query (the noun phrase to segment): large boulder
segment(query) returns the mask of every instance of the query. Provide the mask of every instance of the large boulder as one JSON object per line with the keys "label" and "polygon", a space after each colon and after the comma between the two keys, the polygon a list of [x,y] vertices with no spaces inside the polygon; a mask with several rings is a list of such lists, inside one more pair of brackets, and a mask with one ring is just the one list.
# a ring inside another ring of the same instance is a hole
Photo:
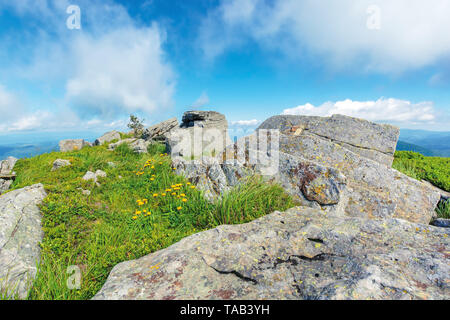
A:
{"label": "large boulder", "polygon": [[232,143],[228,133],[228,124],[225,116],[217,112],[211,111],[189,111],[184,113],[181,124],[179,128],[175,128],[168,133],[165,137],[167,152],[171,153],[172,158],[181,157],[187,159],[198,159],[204,156],[209,157],[216,157],[224,148]]}
{"label": "large boulder", "polygon": [[166,137],[167,134],[172,130],[180,126],[179,125],[177,118],[172,118],[170,119],[162,122],[158,124],[152,126],[144,130],[144,132],[142,136],[143,139],[149,141],[151,140],[156,141],[165,141]]}
{"label": "large boulder", "polygon": [[280,115],[269,118],[260,125],[257,130],[262,129],[275,129],[280,130],[280,133],[293,136],[299,136],[305,133],[326,139],[342,146],[362,156],[376,161],[391,167],[399,135],[399,128],[387,124],[380,125],[366,120],[340,115],[334,115],[331,117],[319,117],[284,115]]}
{"label": "large boulder", "polygon": [[72,163],[68,160],[60,159],[56,159],[53,163],[51,171],[55,171],[61,168],[66,166],[70,166],[71,164]]}
{"label": "large boulder", "polygon": [[47,195],[42,184],[39,184],[17,190],[12,191],[0,197],[0,294],[12,297],[26,298],[29,287],[35,277],[40,256],[39,244],[43,237],[43,233],[41,227],[41,216],[38,206]]}
{"label": "large boulder", "polygon": [[134,152],[139,153],[147,153],[148,151],[148,146],[152,143],[149,141],[147,141],[143,139],[129,138],[128,139],[124,139],[119,141],[115,143],[113,143],[108,146],[108,150],[112,151],[116,149],[120,145],[125,143],[129,145],[129,146]]}
{"label": "large boulder", "polygon": [[83,148],[87,146],[91,146],[91,144],[82,139],[69,139],[65,140],[61,140],[59,143],[60,151],[63,152],[68,152],[81,150]]}
{"label": "large boulder", "polygon": [[111,131],[109,132],[108,132],[103,135],[95,140],[94,145],[96,146],[104,144],[102,143],[107,143],[116,140],[120,140],[121,138],[121,136],[119,132],[117,131]]}
{"label": "large boulder", "polygon": [[8,175],[12,174],[14,167],[18,159],[13,157],[9,157],[5,160],[0,161],[0,176],[3,175]]}
{"label": "large boulder", "polygon": [[363,218],[333,216],[321,210],[302,207],[297,207],[284,212],[276,212],[247,224],[231,226],[222,226],[190,236],[169,247],[136,260],[121,263],[114,267],[102,289],[93,298],[98,300],[135,299],[185,299],[189,300],[206,299],[247,299],[251,300],[272,299],[448,299],[450,295],[448,277],[450,270],[448,251],[450,230],[393,219],[379,221]]}
{"label": "large boulder", "polygon": [[4,193],[5,191],[9,190],[14,178],[15,178],[15,174],[13,171],[15,165],[18,160],[18,159],[13,157],[9,157],[5,160],[0,161],[0,194]]}
{"label": "large boulder", "polygon": [[347,196],[341,206],[345,213],[352,216],[368,215],[372,218],[399,218],[415,222],[428,224],[434,218],[436,206],[440,199],[440,194],[425,184],[409,177],[379,162],[360,155],[332,141],[307,132],[297,136],[281,134],[279,146],[281,152],[339,170],[347,179]]}

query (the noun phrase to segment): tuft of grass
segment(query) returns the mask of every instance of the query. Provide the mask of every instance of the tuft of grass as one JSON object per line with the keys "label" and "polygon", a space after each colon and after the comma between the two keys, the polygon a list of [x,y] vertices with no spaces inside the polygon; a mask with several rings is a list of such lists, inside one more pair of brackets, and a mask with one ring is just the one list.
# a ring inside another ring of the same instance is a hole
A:
{"label": "tuft of grass", "polygon": [[[222,200],[214,203],[208,202],[200,191],[183,177],[175,175],[170,158],[164,151],[164,146],[156,144],[149,147],[149,154],[137,154],[124,144],[109,152],[106,145],[98,146],[67,153],[54,152],[18,161],[15,168],[17,176],[11,190],[42,182],[48,194],[41,206],[44,239],[41,244],[41,257],[36,278],[27,299],[52,300],[89,299],[100,290],[112,268],[120,262],[135,259],[164,248],[194,233],[224,224],[235,224],[247,222],[277,210],[283,210],[296,205],[280,186],[265,183],[257,177],[225,195]],[[108,176],[99,180],[100,186],[82,179],[86,171],[104,170]],[[69,271],[71,266],[76,266],[81,272],[80,289],[70,289],[67,284],[72,275]],[[53,161],[59,158],[70,160],[72,165],[51,172]],[[92,191],[89,196],[83,195],[80,189]],[[115,162],[115,167],[109,166],[107,162]]]}
{"label": "tuft of grass", "polygon": [[448,219],[450,219],[450,200],[446,200],[448,201],[441,201],[438,205],[436,209],[436,211],[438,215],[439,218]]}

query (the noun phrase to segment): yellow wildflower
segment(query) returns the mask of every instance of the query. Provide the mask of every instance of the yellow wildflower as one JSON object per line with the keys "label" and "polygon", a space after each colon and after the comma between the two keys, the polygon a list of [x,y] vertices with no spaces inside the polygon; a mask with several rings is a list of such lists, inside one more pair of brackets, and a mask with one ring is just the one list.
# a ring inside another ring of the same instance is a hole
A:
{"label": "yellow wildflower", "polygon": [[131,219],[135,220],[139,217],[136,216],[132,216],[134,217]]}
{"label": "yellow wildflower", "polygon": [[156,192],[154,195],[153,193],[153,197],[157,197],[158,195]]}
{"label": "yellow wildflower", "polygon": [[183,202],[187,202],[188,200],[185,198],[182,199]]}
{"label": "yellow wildflower", "polygon": [[182,208],[180,205],[178,208],[177,206],[177,210],[181,210]]}

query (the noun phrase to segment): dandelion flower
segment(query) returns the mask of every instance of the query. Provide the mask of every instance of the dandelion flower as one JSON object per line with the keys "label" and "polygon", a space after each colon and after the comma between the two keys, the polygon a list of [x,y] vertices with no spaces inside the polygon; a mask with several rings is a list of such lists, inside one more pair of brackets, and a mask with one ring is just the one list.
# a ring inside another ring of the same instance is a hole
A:
{"label": "dandelion flower", "polygon": [[178,209],[177,210],[179,211],[183,208],[180,206],[176,208]]}
{"label": "dandelion flower", "polygon": [[156,192],[154,195],[153,193],[153,197],[157,197],[158,195]]}
{"label": "dandelion flower", "polygon": [[183,193],[181,193],[180,196],[185,197],[187,196]]}
{"label": "dandelion flower", "polygon": [[175,196],[176,194],[176,192],[173,192],[171,195]]}
{"label": "dandelion flower", "polygon": [[132,216],[134,217],[131,219],[135,220],[139,217],[136,216]]}
{"label": "dandelion flower", "polygon": [[185,198],[182,199],[183,202],[187,202],[188,200]]}
{"label": "dandelion flower", "polygon": [[165,196],[166,196],[166,193],[163,193],[160,195]]}
{"label": "dandelion flower", "polygon": [[189,185],[192,183],[188,182],[185,184]]}

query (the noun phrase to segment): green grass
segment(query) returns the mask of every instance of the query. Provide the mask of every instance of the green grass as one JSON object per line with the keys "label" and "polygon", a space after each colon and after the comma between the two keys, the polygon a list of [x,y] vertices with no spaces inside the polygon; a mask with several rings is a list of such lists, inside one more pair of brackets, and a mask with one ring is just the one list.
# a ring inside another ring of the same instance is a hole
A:
{"label": "green grass", "polygon": [[[203,197],[202,193],[187,182],[183,177],[174,175],[169,156],[163,154],[164,146],[154,145],[149,148],[150,154],[140,155],[134,153],[125,143],[112,152],[107,150],[106,145],[83,149],[77,152],[63,153],[54,152],[18,161],[15,168],[17,178],[11,190],[42,182],[48,194],[41,206],[43,221],[44,238],[41,244],[41,258],[36,278],[27,299],[89,299],[101,288],[112,268],[120,262],[141,257],[155,251],[165,248],[191,234],[223,224],[235,224],[247,222],[277,210],[284,210],[297,204],[277,185],[263,183],[262,179],[254,179],[225,195],[221,201],[210,203]],[[70,276],[67,271],[70,265],[77,265],[82,271],[81,289],[71,291],[66,284]],[[108,177],[99,180],[99,187],[92,181],[81,180],[87,170],[95,171],[99,169],[105,171]],[[58,158],[70,160],[73,165],[51,172],[52,162]],[[80,188],[92,191],[89,196],[82,195]],[[110,161],[116,163],[115,168],[108,165]]]}
{"label": "green grass", "polygon": [[409,176],[419,180],[425,180],[446,191],[450,192],[450,158],[434,157],[426,157],[418,153],[409,151],[399,151],[395,153],[395,157],[393,165],[393,168]]}
{"label": "green grass", "polygon": [[[424,156],[419,153],[410,151],[396,151],[393,164],[393,168],[409,176],[418,180],[425,180],[445,191],[450,192],[450,158],[434,157],[428,157]],[[436,210],[438,217],[449,219],[450,217],[450,201],[445,202],[440,202],[437,207]]]}
{"label": "green grass", "polygon": [[438,205],[436,210],[439,218],[450,219],[450,200],[446,200],[448,201],[441,201]]}

